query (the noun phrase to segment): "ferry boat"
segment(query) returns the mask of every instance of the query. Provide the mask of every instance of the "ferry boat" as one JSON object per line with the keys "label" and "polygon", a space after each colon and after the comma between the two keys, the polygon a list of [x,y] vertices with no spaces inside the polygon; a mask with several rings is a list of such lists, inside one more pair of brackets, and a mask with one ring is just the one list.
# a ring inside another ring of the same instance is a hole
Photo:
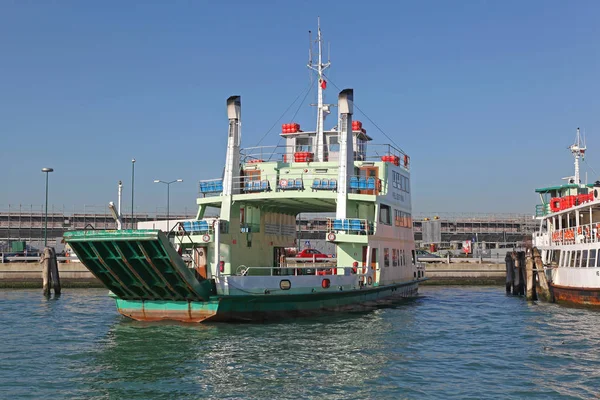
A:
{"label": "ferry boat", "polygon": [[536,207],[536,216],[540,221],[539,231],[533,235],[533,244],[540,250],[549,288],[555,301],[560,302],[599,306],[600,302],[600,184],[599,180],[592,184],[582,184],[580,177],[580,160],[584,159],[586,147],[577,128],[575,143],[568,148],[574,157],[574,175],[566,178],[567,183],[557,186],[536,189],[543,203]]}
{"label": "ferry boat", "polygon": [[[283,145],[241,148],[241,97],[233,95],[227,99],[228,135],[224,172],[222,178],[199,181],[198,211],[195,220],[175,222],[168,229],[102,230],[71,231],[64,234],[64,238],[87,268],[109,289],[121,314],[137,321],[172,320],[188,322],[217,321],[259,321],[276,318],[309,315],[332,311],[362,309],[398,299],[417,295],[419,283],[426,280],[424,266],[417,261],[412,228],[410,184],[410,157],[401,150],[389,144],[375,145],[360,121],[354,118],[354,94],[352,88],[339,91],[336,105],[325,103],[326,77],[324,72],[331,62],[323,62],[321,29],[312,45],[318,48],[316,61],[310,52],[308,67],[316,74],[317,98],[317,121],[315,130],[304,131],[297,122],[284,122],[280,135]],[[326,240],[335,246],[335,259],[287,258],[286,248],[296,246],[296,222],[298,213],[329,213]],[[337,105],[338,115],[334,128],[325,129],[325,119]],[[208,208],[219,208],[219,217],[205,217]]]}

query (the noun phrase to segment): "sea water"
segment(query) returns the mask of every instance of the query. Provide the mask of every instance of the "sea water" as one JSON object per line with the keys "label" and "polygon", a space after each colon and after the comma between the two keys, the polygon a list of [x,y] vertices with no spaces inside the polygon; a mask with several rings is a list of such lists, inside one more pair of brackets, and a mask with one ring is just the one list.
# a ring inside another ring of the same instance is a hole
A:
{"label": "sea water", "polygon": [[39,290],[0,290],[0,399],[41,398],[100,399],[262,399],[486,399],[513,398],[540,399],[597,398],[600,393],[600,311],[529,302],[519,297],[507,296],[502,287],[425,287],[421,288],[419,298],[368,312],[348,313],[262,324],[210,324],[144,323],[128,320],[117,313],[112,299],[101,289],[65,289],[62,297],[46,299]]}

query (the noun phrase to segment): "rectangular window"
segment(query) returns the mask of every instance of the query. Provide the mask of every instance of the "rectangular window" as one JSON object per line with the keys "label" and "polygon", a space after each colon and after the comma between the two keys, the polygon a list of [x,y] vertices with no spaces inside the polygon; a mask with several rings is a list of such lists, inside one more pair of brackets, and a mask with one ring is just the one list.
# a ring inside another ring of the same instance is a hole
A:
{"label": "rectangular window", "polygon": [[595,267],[596,265],[596,254],[597,250],[595,249],[593,249],[589,251],[589,267]]}
{"label": "rectangular window", "polygon": [[384,265],[385,267],[389,267],[390,264],[389,259],[389,248],[384,248]]}
{"label": "rectangular window", "polygon": [[391,225],[391,210],[390,206],[382,204],[380,204],[380,209],[379,222],[387,225]]}
{"label": "rectangular window", "polygon": [[312,152],[312,138],[308,137],[306,138],[296,138],[296,152]]}
{"label": "rectangular window", "polygon": [[552,258],[552,262],[554,265],[558,265],[560,259],[560,255],[561,251],[559,250],[555,250],[554,249]]}
{"label": "rectangular window", "polygon": [[583,268],[587,267],[588,255],[588,250],[584,250],[582,251],[581,262],[581,267]]}
{"label": "rectangular window", "polygon": [[397,267],[398,265],[398,255],[399,251],[396,249],[392,249],[392,265],[393,267]]}
{"label": "rectangular window", "polygon": [[574,267],[578,266],[577,261],[577,255],[578,251],[573,251],[571,257],[571,262],[570,266],[573,267]]}

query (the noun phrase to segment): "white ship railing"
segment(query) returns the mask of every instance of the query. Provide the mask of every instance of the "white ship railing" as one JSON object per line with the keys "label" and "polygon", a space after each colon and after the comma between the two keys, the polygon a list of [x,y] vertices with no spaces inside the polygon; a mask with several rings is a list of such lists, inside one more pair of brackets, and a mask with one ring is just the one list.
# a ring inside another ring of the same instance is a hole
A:
{"label": "white ship railing", "polygon": [[[269,162],[280,161],[288,163],[306,162],[308,161],[312,162],[319,149],[316,145],[298,145],[294,146],[278,145],[276,146],[261,146],[244,148],[240,150],[241,158],[243,163],[262,162]],[[369,143],[354,151],[353,161],[384,161],[388,160],[405,169],[410,171],[410,157],[401,150],[389,144],[373,144]],[[325,161],[339,161],[339,152],[338,147],[325,145],[323,153],[326,157]]]}
{"label": "white ship railing", "polygon": [[584,243],[595,243],[600,242],[600,223],[594,223],[590,224],[578,225],[577,227],[565,228],[553,231],[550,234],[550,239],[552,244],[566,245]]}

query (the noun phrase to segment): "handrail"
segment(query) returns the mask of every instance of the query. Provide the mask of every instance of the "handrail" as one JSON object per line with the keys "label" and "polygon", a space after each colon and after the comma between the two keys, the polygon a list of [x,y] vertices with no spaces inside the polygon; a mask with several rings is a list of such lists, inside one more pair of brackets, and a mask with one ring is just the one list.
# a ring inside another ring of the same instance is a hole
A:
{"label": "handrail", "polygon": [[[312,144],[310,145],[278,145],[249,147],[240,149],[241,160],[245,163],[249,163],[258,161],[267,162],[281,161],[290,163],[297,162],[305,162],[310,161],[304,157],[295,157],[295,153],[308,153],[313,155],[319,152],[319,146]],[[403,151],[390,144],[366,143],[358,148],[355,148],[353,157],[354,161],[386,161],[381,158],[388,156],[397,157],[398,165],[408,170],[410,169],[410,157]],[[337,154],[340,154],[331,145],[323,144],[323,154],[327,157],[326,161],[338,161]]]}
{"label": "handrail", "polygon": [[[284,175],[280,174],[233,176],[233,192],[248,193],[280,192],[289,191],[327,191],[334,192],[338,190],[339,186],[338,174],[329,174],[298,172]],[[385,194],[387,191],[387,186],[381,178],[361,175],[350,175],[347,180],[349,193],[366,193]],[[210,195],[217,196],[221,196],[223,189],[223,182],[219,179],[211,179],[199,181],[199,196],[205,196]]]}

